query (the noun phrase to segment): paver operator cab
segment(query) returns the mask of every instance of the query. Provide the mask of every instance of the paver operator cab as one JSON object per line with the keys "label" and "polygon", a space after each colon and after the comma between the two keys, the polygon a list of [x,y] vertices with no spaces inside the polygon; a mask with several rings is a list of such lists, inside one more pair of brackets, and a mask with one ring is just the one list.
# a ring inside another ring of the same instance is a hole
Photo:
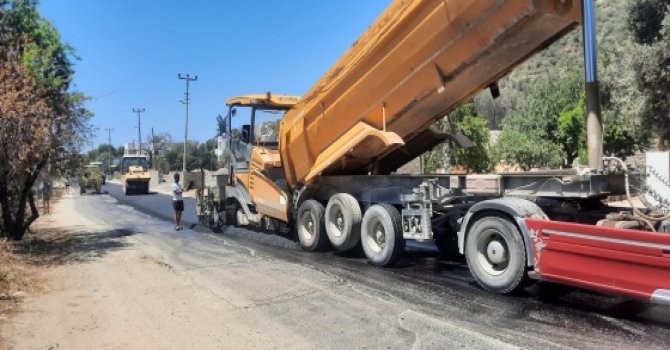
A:
{"label": "paver operator cab", "polygon": [[[670,226],[667,217],[650,211],[624,211],[606,206],[601,199],[613,194],[628,194],[628,171],[613,160],[605,173],[598,151],[598,123],[590,123],[590,154],[595,154],[594,171],[582,174],[570,170],[533,173],[478,175],[392,175],[395,170],[450,137],[429,127],[483,88],[497,94],[497,81],[514,68],[585,21],[585,42],[594,44],[592,0],[396,0],[345,54],[303,97],[263,94],[229,98],[225,138],[226,177],[213,213],[221,213],[228,225],[259,225],[266,228],[295,227],[301,245],[305,250],[335,249],[348,250],[361,245],[370,263],[385,267],[397,261],[403,252],[406,240],[435,241],[446,257],[463,253],[475,279],[486,290],[503,294],[525,287],[531,278],[560,282],[670,304],[670,234],[654,232]],[[587,93],[597,97],[597,80],[592,81],[596,50],[587,50]]]}
{"label": "paver operator cab", "polygon": [[[228,201],[227,221],[245,224],[260,221],[260,215],[252,211],[245,205],[236,205],[235,201],[242,203],[254,203],[253,207],[254,211],[261,211],[270,217],[289,222],[288,201],[288,192],[279,152],[280,123],[285,113],[299,101],[298,96],[275,95],[265,94],[234,97],[227,101],[229,111],[225,119],[226,125],[224,156],[226,160],[229,177],[228,183],[231,187],[227,192],[229,196]],[[233,119],[239,127],[233,129]]]}

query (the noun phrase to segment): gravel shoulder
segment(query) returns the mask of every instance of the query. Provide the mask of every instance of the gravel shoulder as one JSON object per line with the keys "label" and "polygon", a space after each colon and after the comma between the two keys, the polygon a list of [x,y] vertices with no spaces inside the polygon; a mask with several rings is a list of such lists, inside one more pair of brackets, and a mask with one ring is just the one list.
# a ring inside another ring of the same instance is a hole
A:
{"label": "gravel shoulder", "polygon": [[[94,217],[84,217],[79,209],[103,197],[66,196],[56,206],[53,214],[43,217],[35,227],[36,231],[48,230],[62,233],[42,257],[51,263],[43,268],[44,290],[26,296],[18,313],[0,326],[0,334],[6,347],[18,349],[115,349],[119,348],[166,349],[224,349],[401,348],[442,348],[446,340],[452,345],[480,348],[508,348],[507,344],[476,332],[463,330],[457,323],[436,319],[385,299],[375,291],[351,284],[337,277],[309,266],[270,259],[232,241],[223,243],[216,251],[194,245],[189,236],[197,234],[189,230],[177,233],[169,230],[170,225],[129,210],[123,219],[112,220],[117,226]],[[176,244],[184,250],[170,249]]]}

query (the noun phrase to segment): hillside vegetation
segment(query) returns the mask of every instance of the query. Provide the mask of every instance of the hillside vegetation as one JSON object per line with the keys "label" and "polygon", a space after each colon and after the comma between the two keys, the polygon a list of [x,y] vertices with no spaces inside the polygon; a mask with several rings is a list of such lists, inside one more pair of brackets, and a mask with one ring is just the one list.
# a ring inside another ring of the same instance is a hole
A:
{"label": "hillside vegetation", "polygon": [[[481,127],[499,131],[495,141],[485,140],[487,152],[473,152],[473,158],[458,159],[458,163],[451,157],[436,153],[448,153],[456,148],[449,145],[439,147],[426,156],[425,171],[432,171],[457,165],[467,169],[491,169],[503,163],[518,168],[527,169],[535,167],[572,167],[575,162],[586,164],[586,146],[583,47],[581,26],[577,28],[563,38],[522,64],[499,82],[501,96],[494,100],[487,89],[474,98],[474,110],[467,106],[463,107],[471,117],[464,120],[460,119],[459,130],[450,130],[447,126],[454,123],[439,123],[437,127],[449,132],[475,130],[481,117],[488,122]],[[670,16],[665,16],[670,0],[598,0],[596,4],[599,76],[603,117],[605,126],[604,143],[605,154],[624,157],[649,147],[653,138],[659,140],[655,147],[664,148],[666,140],[670,140],[670,117],[668,113],[670,61],[666,47],[670,38]],[[453,111],[454,118],[463,115],[463,111]],[[482,167],[483,162],[488,162],[488,166]],[[483,134],[479,130],[474,135]]]}

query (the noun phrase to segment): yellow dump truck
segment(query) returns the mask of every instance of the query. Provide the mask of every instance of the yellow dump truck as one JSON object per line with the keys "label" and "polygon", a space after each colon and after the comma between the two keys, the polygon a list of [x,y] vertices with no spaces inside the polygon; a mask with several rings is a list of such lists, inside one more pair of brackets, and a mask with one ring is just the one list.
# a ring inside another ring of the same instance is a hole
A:
{"label": "yellow dump truck", "polygon": [[[431,125],[483,89],[489,88],[494,97],[498,94],[497,81],[522,62],[585,22],[586,89],[589,101],[597,97],[593,0],[395,0],[330,70],[303,97],[263,94],[229,98],[223,147],[226,179],[212,211],[228,225],[255,225],[264,228],[294,227],[301,246],[306,250],[336,249],[348,250],[360,245],[369,261],[378,266],[393,265],[403,254],[406,240],[434,241],[447,258],[463,254],[477,282],[486,290],[503,294],[525,287],[530,278],[552,280],[654,300],[651,285],[637,281],[634,273],[615,282],[607,272],[612,261],[595,255],[585,265],[563,268],[571,263],[568,255],[556,253],[562,249],[557,237],[585,238],[584,246],[594,247],[609,239],[630,233],[612,232],[595,224],[609,221],[598,199],[616,193],[625,193],[624,175],[597,171],[584,175],[568,172],[525,173],[520,174],[394,175],[398,168],[452,136],[430,129]],[[670,244],[670,235],[661,237],[651,232],[636,231],[630,240]],[[657,285],[661,299],[670,303],[670,285]],[[657,271],[656,280],[670,281],[666,262],[665,269]],[[547,224],[569,225],[549,230]],[[589,240],[593,235],[603,235],[603,239]],[[621,285],[626,284],[634,287],[624,290]]]}

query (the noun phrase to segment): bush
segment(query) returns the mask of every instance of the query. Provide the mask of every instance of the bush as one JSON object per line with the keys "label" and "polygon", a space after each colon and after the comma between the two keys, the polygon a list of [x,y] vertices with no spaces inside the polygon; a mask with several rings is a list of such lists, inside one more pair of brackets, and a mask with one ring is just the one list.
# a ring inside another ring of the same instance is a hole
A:
{"label": "bush", "polygon": [[563,161],[563,152],[560,146],[543,138],[536,132],[523,132],[515,130],[505,130],[501,134],[494,148],[493,156],[498,163],[503,162],[520,166],[525,171],[535,168],[542,168],[546,167],[553,168],[559,167]]}

